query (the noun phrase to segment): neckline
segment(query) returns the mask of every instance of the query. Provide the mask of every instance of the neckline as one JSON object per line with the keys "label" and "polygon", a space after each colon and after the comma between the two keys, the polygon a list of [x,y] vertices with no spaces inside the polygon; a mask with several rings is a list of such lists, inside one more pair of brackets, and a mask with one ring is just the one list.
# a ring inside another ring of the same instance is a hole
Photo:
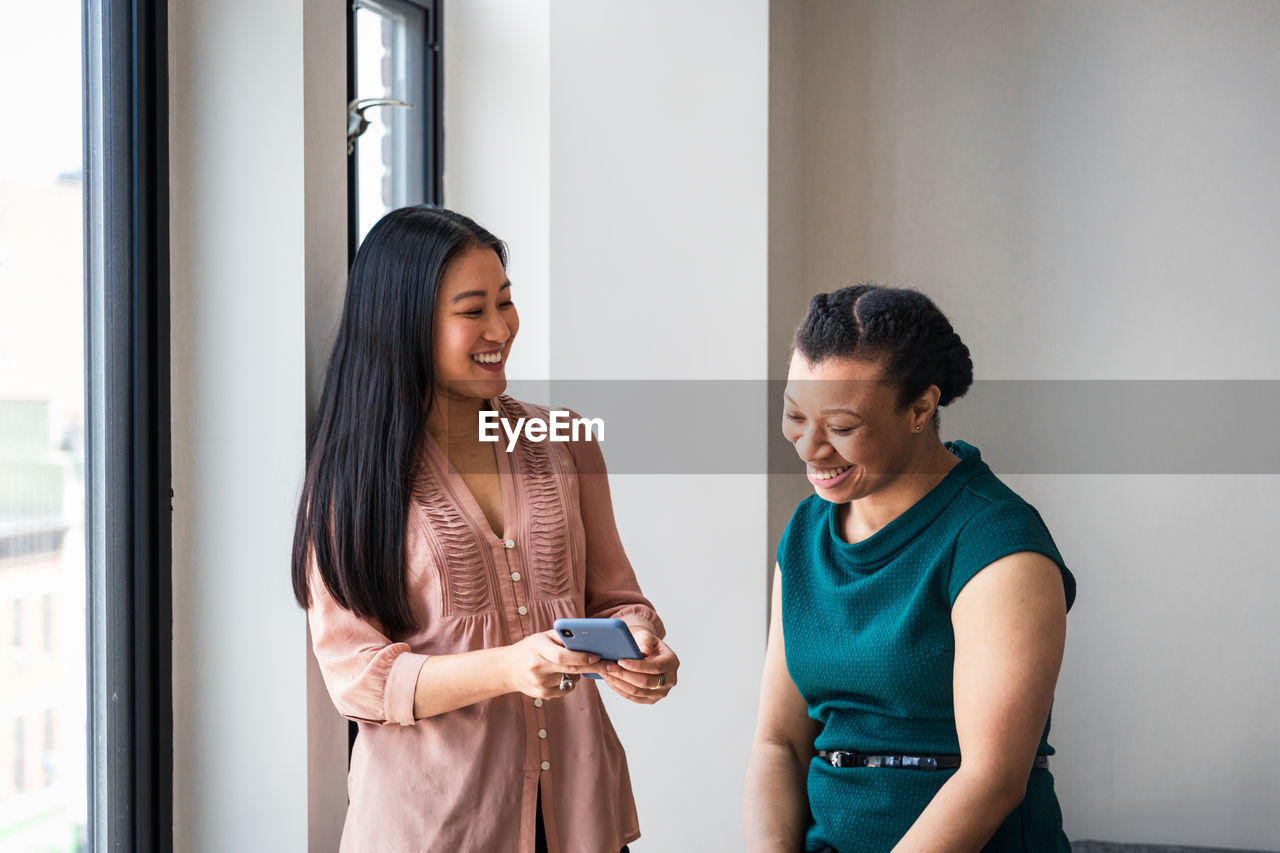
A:
{"label": "neckline", "polygon": [[881,566],[908,544],[944,510],[973,478],[989,470],[976,447],[958,440],[945,443],[945,447],[961,460],[936,485],[919,500],[871,536],[856,543],[847,542],[840,531],[837,511],[839,504],[831,503],[826,511],[828,537],[846,562],[858,569],[872,571]]}
{"label": "neckline", "polygon": [[[515,503],[515,481],[510,456],[500,442],[494,445],[494,454],[497,465],[503,512],[503,530],[501,534],[496,533],[468,485],[449,458],[447,452],[424,427],[423,432],[426,450],[435,468],[444,474],[445,482],[457,503],[487,539],[492,542],[502,542],[511,538],[514,523]],[[506,411],[502,404],[503,397],[485,398],[488,410],[497,411],[504,417]]]}

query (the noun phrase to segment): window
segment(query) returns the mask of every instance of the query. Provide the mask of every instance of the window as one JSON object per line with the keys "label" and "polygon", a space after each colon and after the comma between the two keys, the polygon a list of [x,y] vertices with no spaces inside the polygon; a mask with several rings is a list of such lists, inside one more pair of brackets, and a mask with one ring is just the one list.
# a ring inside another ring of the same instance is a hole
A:
{"label": "window", "polygon": [[[0,137],[0,597],[5,645],[11,646],[13,669],[0,674],[0,702],[5,740],[0,746],[0,849],[72,852],[86,835],[88,799],[85,785],[51,786],[50,761],[81,769],[86,763],[84,469],[85,425],[85,341],[82,20],[81,3],[50,4],[8,4],[0,31],[0,75],[11,81],[39,81],[39,91]],[[66,741],[52,746],[40,723],[59,717],[70,721]],[[69,618],[56,618],[62,608]]]}
{"label": "window", "polygon": [[375,221],[392,208],[425,202],[440,203],[439,127],[440,87],[439,12],[435,0],[356,0],[349,21],[349,83],[351,103],[358,108],[372,101],[396,101],[410,106],[372,104],[362,109],[369,126],[354,141],[350,162],[351,232],[353,249]]}
{"label": "window", "polygon": [[[29,97],[0,140],[0,599],[4,636],[27,665],[0,676],[0,708],[23,710],[1,719],[12,746],[0,755],[0,848],[47,851],[95,849],[148,850],[167,847],[168,652],[167,620],[167,321],[164,3],[159,0],[86,0],[82,3],[8,4],[0,31],[0,75],[10,81],[38,81],[38,96]],[[89,781],[74,771],[56,786],[57,768],[88,768]]]}

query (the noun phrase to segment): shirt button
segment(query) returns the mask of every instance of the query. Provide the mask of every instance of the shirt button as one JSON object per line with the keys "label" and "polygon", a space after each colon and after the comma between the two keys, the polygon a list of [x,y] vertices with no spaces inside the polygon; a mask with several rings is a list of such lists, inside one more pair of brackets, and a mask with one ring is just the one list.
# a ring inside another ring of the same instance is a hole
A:
{"label": "shirt button", "polygon": [[522,605],[517,608],[517,612],[522,616],[527,614],[527,606]]}
{"label": "shirt button", "polygon": [[540,698],[535,698],[534,703],[535,707],[542,707],[544,701]]}
{"label": "shirt button", "polygon": [[503,542],[504,547],[507,549],[512,549],[515,547],[515,543],[513,539],[508,539]]}
{"label": "shirt button", "polygon": [[511,575],[511,581],[519,581],[521,578],[521,574],[518,572],[513,572]]}
{"label": "shirt button", "polygon": [[540,766],[543,771],[546,771],[550,769],[550,763],[546,761],[542,761]]}
{"label": "shirt button", "polygon": [[545,739],[547,736],[547,731],[544,729],[540,729],[538,732],[538,737],[541,739]]}

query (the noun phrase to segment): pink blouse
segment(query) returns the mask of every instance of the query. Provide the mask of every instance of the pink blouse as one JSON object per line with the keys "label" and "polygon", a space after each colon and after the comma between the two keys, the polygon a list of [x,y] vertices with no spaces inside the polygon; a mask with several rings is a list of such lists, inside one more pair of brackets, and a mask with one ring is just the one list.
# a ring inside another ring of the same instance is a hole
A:
{"label": "pink blouse", "polygon": [[[419,721],[412,716],[417,675],[427,657],[506,645],[550,628],[559,617],[615,617],[663,636],[663,625],[638,585],[616,529],[602,454],[595,441],[564,443],[520,441],[508,454],[505,439],[496,446],[504,515],[504,535],[498,538],[444,451],[428,435],[415,479],[406,536],[406,587],[419,629],[407,636],[387,637],[374,625],[335,604],[313,567],[309,616],[314,651],[338,712],[360,723],[348,777],[349,800],[341,851],[526,853],[533,850],[539,785],[549,849],[566,853],[616,851],[640,835],[624,751],[612,727],[594,681],[583,677],[566,697],[544,702],[515,692]],[[549,410],[500,396],[495,402],[502,418],[547,417]]]}

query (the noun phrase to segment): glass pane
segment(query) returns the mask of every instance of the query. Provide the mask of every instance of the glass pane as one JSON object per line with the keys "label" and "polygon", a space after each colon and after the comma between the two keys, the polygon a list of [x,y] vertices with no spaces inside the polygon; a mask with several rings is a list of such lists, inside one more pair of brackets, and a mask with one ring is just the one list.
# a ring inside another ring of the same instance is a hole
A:
{"label": "glass pane", "polygon": [[373,107],[364,114],[371,124],[357,142],[357,235],[360,240],[375,221],[391,209],[425,201],[425,55],[426,15],[422,7],[400,0],[362,0],[355,9],[355,74],[357,99],[386,98],[411,103],[412,107]]}
{"label": "glass pane", "polygon": [[[392,154],[391,107],[373,107],[364,113],[370,125],[357,142],[358,239],[362,240],[371,225],[393,207],[391,179]],[[395,32],[395,21],[380,12],[360,5],[355,12],[356,90],[358,98],[393,98],[392,75],[393,59],[392,48]]]}
{"label": "glass pane", "polygon": [[6,102],[23,104],[0,136],[0,851],[68,851],[85,849],[87,803],[86,746],[84,483],[84,400],[81,147],[82,137],[81,4],[73,0],[7,5],[0,37],[0,82]]}

